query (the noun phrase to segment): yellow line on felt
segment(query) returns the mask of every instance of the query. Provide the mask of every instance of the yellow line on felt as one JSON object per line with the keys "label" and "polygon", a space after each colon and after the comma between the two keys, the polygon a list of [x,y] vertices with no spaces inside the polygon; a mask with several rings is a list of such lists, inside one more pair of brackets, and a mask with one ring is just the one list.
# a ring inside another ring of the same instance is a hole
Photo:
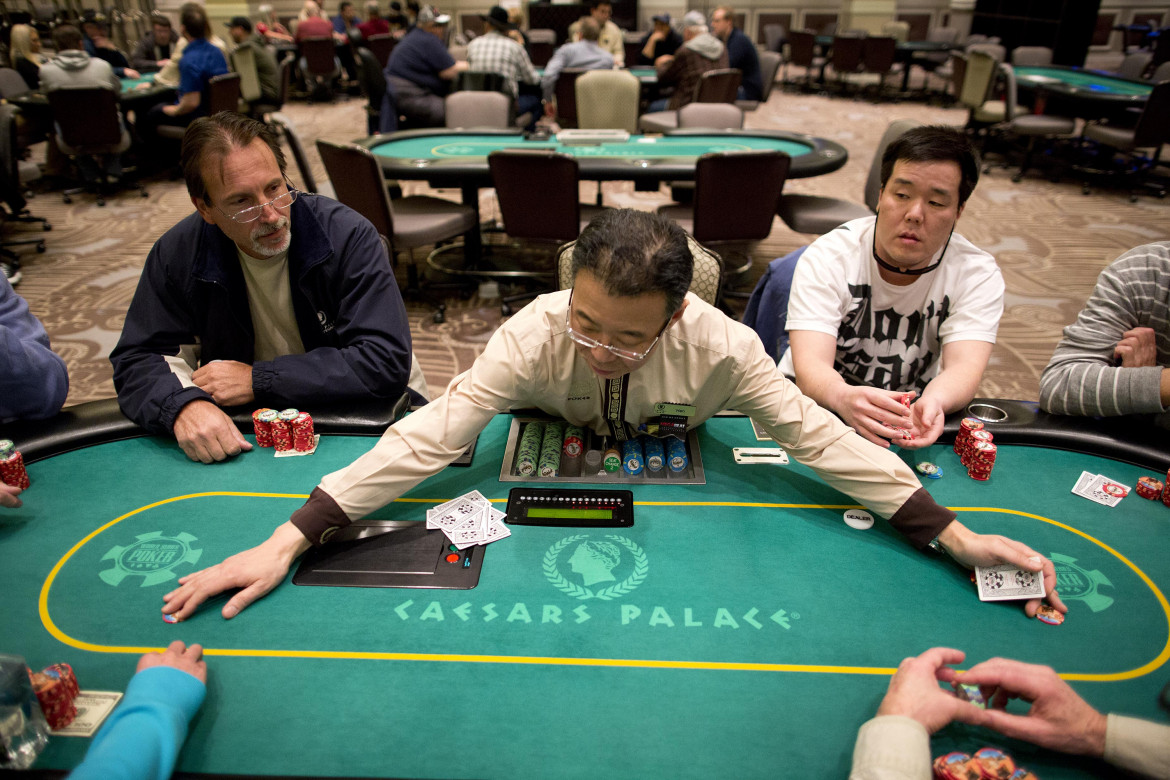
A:
{"label": "yellow line on felt", "polygon": [[[563,658],[554,657],[323,651],[223,649],[205,648],[204,654],[214,656],[416,661],[678,669],[892,675],[897,668],[724,662],[701,662],[623,659]],[[154,508],[186,499],[217,496],[307,499],[307,494],[296,494],[214,491],[184,495],[162,500],[131,511],[97,528],[77,543],[60,559],[47,576],[39,596],[38,609],[42,622],[51,635],[63,643],[89,652],[128,653],[162,652],[165,648],[97,645],[74,639],[59,629],[48,613],[48,593],[57,574],[74,554],[99,534],[128,518]],[[1063,680],[1109,682],[1133,679],[1149,674],[1170,660],[1170,603],[1150,578],[1131,561],[1110,546],[1090,535],[1063,523],[1028,512],[992,507],[949,507],[954,512],[985,512],[1016,515],[1045,522],[1079,536],[1099,546],[1133,570],[1154,594],[1167,620],[1168,634],[1167,643],[1153,660],[1135,669],[1109,674],[1061,673]],[[720,506],[766,508],[850,509],[860,506],[856,504],[829,505],[750,502],[657,502],[635,501],[636,506]],[[397,498],[394,502],[435,503],[442,500],[421,498]],[[507,499],[489,499],[494,503],[502,503]]]}

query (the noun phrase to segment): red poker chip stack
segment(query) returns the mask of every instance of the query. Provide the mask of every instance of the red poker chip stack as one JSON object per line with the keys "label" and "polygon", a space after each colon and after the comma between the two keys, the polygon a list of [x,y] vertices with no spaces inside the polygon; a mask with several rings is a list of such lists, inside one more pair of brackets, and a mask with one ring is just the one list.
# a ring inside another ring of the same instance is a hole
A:
{"label": "red poker chip stack", "polygon": [[273,421],[271,426],[274,446],[277,452],[289,451],[294,449],[294,442],[291,424],[300,412],[295,409],[286,409],[279,413],[277,420]]}
{"label": "red poker chip stack", "polygon": [[273,448],[271,418],[265,414],[274,410],[266,408],[261,408],[253,412],[252,416],[256,441],[258,446],[264,448]]}
{"label": "red poker chip stack", "polygon": [[41,672],[29,673],[33,688],[50,727],[54,729],[60,729],[70,724],[77,715],[75,701],[79,693],[79,688],[72,668],[67,664],[54,664]]}
{"label": "red poker chip stack", "polygon": [[974,457],[976,446],[981,443],[989,443],[993,441],[993,435],[988,431],[981,429],[970,432],[967,438],[962,449],[959,453],[961,462],[964,467],[970,468],[972,458]]}
{"label": "red poker chip stack", "polygon": [[[1170,507],[1170,489],[1164,489],[1161,494],[1161,500],[1165,506]],[[1168,470],[1166,477],[1166,483],[1170,485],[1170,470]]]}
{"label": "red poker chip stack", "polygon": [[989,441],[975,441],[973,451],[969,457],[968,470],[968,476],[979,481],[985,481],[989,480],[996,458],[997,446]]}
{"label": "red poker chip stack", "polygon": [[1156,501],[1160,499],[1165,500],[1164,483],[1161,481],[1151,476],[1143,476],[1138,479],[1135,491],[1140,496],[1147,499]]}
{"label": "red poker chip stack", "polygon": [[961,421],[960,428],[956,436],[953,447],[955,454],[962,456],[963,450],[967,445],[970,436],[972,432],[983,429],[984,425],[980,420],[969,416]]}
{"label": "red poker chip stack", "polygon": [[0,440],[0,481],[9,486],[27,489],[30,485],[29,477],[21,453],[16,450],[12,440]]}
{"label": "red poker chip stack", "polygon": [[315,447],[315,437],[314,424],[310,414],[302,411],[290,422],[294,448],[297,452],[309,452]]}

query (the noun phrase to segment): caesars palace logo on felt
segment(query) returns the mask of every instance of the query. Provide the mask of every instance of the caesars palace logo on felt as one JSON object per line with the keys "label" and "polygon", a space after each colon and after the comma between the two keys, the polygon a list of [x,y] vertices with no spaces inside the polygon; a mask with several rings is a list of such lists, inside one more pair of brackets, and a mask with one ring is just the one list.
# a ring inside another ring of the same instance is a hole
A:
{"label": "caesars palace logo on felt", "polygon": [[565,537],[551,545],[541,558],[540,565],[547,583],[562,594],[580,603],[573,607],[547,603],[497,602],[485,599],[483,603],[463,602],[455,606],[435,600],[417,603],[410,597],[394,606],[394,611],[401,620],[465,623],[469,621],[532,624],[584,623],[593,619],[652,628],[776,628],[790,629],[800,615],[772,606],[762,609],[754,605],[698,608],[680,606],[642,605],[635,603],[632,595],[650,575],[650,561],[646,552],[632,540],[617,534],[576,534]]}

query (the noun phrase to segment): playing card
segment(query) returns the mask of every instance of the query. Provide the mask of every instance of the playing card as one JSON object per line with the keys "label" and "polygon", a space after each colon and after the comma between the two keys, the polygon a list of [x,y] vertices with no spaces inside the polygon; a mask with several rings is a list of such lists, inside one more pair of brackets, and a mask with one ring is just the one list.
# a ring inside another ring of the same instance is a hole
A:
{"label": "playing card", "polygon": [[1019,569],[1012,564],[1003,564],[995,566],[975,568],[978,591],[980,600],[987,601],[1027,599],[1045,597],[1045,591],[1042,572],[1033,572]]}
{"label": "playing card", "polygon": [[91,737],[97,730],[123,696],[122,692],[90,691],[81,691],[74,701],[78,714],[70,724],[60,729],[56,729],[51,732],[54,736],[66,736]]}
{"label": "playing card", "polygon": [[466,526],[472,520],[490,504],[477,490],[451,500],[427,512],[427,528],[438,528],[445,532]]}
{"label": "playing card", "polygon": [[460,538],[447,534],[459,550],[477,544],[488,544],[511,535],[511,530],[502,522],[507,513],[489,507],[484,514],[485,524],[479,528],[479,535],[474,537],[471,533],[464,535],[458,531],[454,532]]}
{"label": "playing card", "polygon": [[1115,507],[1128,494],[1129,488],[1112,479],[1105,476],[1088,472],[1083,472],[1071,491],[1075,494],[1106,506]]}

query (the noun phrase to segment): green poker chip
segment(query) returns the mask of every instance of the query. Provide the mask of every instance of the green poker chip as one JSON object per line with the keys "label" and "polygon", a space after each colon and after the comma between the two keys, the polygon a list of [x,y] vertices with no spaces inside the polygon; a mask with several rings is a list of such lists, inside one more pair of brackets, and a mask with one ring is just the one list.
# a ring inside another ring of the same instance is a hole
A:
{"label": "green poker chip", "polygon": [[916,465],[917,471],[929,478],[936,479],[943,477],[943,471],[941,467],[929,462],[921,462]]}

